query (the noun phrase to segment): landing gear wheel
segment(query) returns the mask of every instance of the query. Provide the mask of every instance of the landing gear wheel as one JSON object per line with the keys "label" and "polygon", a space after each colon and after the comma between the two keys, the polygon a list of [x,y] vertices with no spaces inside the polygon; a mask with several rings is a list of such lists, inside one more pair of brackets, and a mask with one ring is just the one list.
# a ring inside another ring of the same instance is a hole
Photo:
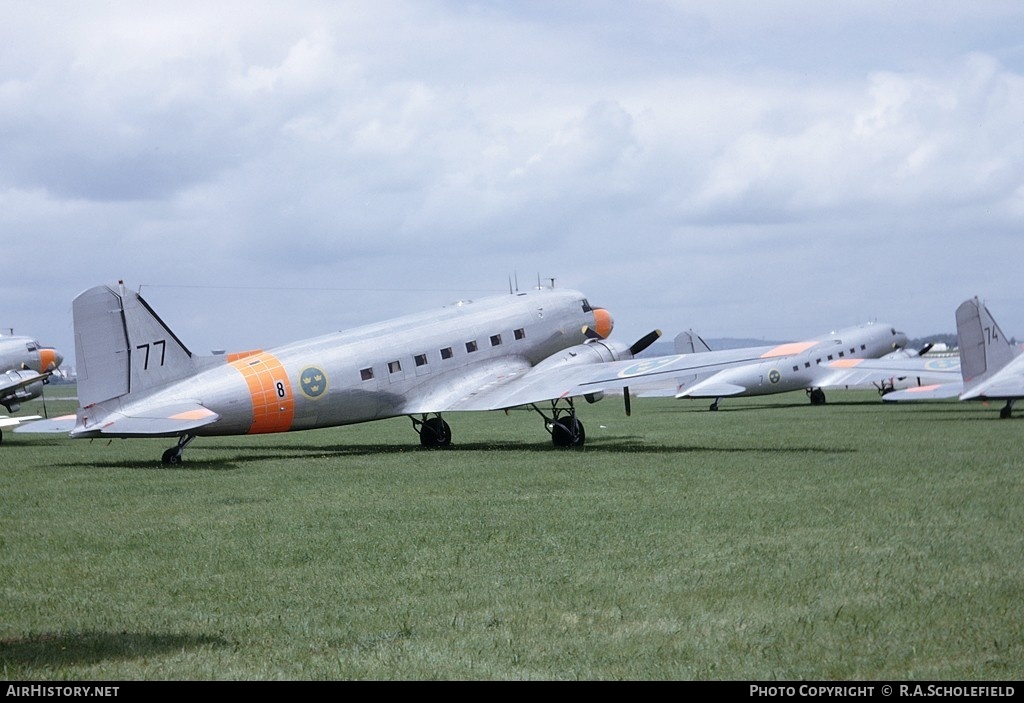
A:
{"label": "landing gear wheel", "polygon": [[718,411],[719,409],[719,399],[716,399],[709,407],[709,411]]}
{"label": "landing gear wheel", "polygon": [[1004,407],[1000,409],[1000,419],[1008,419],[1012,417],[1012,403],[1008,402]]}
{"label": "landing gear wheel", "polygon": [[162,464],[169,466],[174,466],[179,465],[182,461],[182,455],[185,448],[195,439],[195,435],[184,435],[179,438],[177,445],[165,451],[162,456]]}
{"label": "landing gear wheel", "polygon": [[551,423],[551,434],[553,445],[557,447],[574,448],[579,448],[583,446],[585,442],[585,432],[583,423],[573,416],[555,420]]}
{"label": "landing gear wheel", "polygon": [[811,405],[824,405],[826,402],[825,392],[819,388],[815,388],[808,391]]}
{"label": "landing gear wheel", "polygon": [[450,427],[441,417],[433,417],[423,421],[419,429],[420,440],[423,447],[434,449],[450,448],[452,436]]}

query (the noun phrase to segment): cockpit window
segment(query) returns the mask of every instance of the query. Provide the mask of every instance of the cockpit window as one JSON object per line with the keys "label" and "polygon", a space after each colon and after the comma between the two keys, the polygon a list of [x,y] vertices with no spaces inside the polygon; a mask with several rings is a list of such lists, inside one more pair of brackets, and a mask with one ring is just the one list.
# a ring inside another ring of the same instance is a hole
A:
{"label": "cockpit window", "polygon": [[583,312],[591,312],[594,310],[593,309],[587,300],[588,299],[583,299],[582,304],[582,308]]}
{"label": "cockpit window", "polygon": [[28,352],[33,352],[37,351],[39,346],[37,342],[30,342],[26,344]]}

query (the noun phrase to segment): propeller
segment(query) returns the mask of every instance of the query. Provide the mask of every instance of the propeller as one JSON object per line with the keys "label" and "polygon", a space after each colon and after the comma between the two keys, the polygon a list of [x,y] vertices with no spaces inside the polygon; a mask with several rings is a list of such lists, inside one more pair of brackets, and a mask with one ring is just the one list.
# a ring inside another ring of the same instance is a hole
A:
{"label": "propeller", "polygon": [[[631,345],[629,349],[631,355],[635,356],[645,350],[658,339],[662,334],[661,330],[655,329],[642,337]],[[631,414],[631,400],[628,386],[623,386],[623,393],[625,413],[628,418]]]}
{"label": "propeller", "polygon": [[634,356],[645,350],[662,335],[662,331],[656,328],[632,344],[629,349],[630,353]]}

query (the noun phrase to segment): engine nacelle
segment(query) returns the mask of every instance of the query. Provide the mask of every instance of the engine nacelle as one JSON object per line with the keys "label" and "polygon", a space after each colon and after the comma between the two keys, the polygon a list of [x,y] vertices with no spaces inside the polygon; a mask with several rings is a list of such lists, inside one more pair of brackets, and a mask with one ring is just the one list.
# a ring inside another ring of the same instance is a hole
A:
{"label": "engine nacelle", "polygon": [[[27,400],[39,397],[43,390],[43,380],[37,372],[29,370],[27,371],[11,370],[2,375],[6,376],[10,384],[17,385],[38,377],[38,380],[29,383],[18,388],[12,392],[4,393],[4,404],[13,403]],[[10,410],[12,413],[16,410]]]}
{"label": "engine nacelle", "polygon": [[632,359],[634,355],[631,351],[630,345],[616,341],[604,339],[591,339],[584,343],[568,348],[550,356],[537,364],[536,369],[542,369],[573,365],[593,364]]}

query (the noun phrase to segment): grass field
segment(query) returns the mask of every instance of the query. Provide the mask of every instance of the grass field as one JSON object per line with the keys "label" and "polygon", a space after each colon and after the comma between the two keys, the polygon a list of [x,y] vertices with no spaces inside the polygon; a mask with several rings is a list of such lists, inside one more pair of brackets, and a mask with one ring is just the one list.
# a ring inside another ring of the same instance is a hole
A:
{"label": "grass field", "polygon": [[164,468],[158,459],[171,440],[90,441],[6,432],[0,454],[0,673],[6,679],[138,680],[287,679],[866,679],[1019,680],[1024,672],[1024,419],[999,420],[995,408],[957,402],[883,407],[874,393],[831,393],[824,407],[811,407],[802,394],[725,401],[717,414],[703,401],[635,400],[630,418],[617,398],[581,408],[589,442],[583,451],[554,451],[534,413],[450,414],[455,449],[422,451],[407,418],[305,433],[195,440],[179,468]]}

